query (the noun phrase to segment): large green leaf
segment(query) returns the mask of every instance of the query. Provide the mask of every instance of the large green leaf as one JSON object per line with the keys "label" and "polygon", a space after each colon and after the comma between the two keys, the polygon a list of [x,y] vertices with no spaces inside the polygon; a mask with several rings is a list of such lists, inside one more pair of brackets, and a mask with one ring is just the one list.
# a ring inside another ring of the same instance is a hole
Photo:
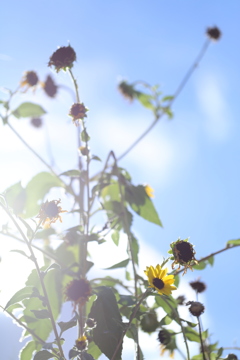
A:
{"label": "large green leaf", "polygon": [[[90,318],[94,318],[97,324],[96,328],[93,331],[93,337],[94,341],[103,353],[110,359],[111,359],[121,338],[123,327],[121,316],[118,307],[114,294],[111,288],[101,287],[98,292],[98,297],[94,302],[91,309],[89,316]],[[115,357],[116,360],[121,360],[122,345],[122,341]]]}
{"label": "large green leaf", "polygon": [[230,240],[227,242],[227,246],[233,246],[240,245],[240,239],[236,239],[234,240]]}
{"label": "large green leaf", "polygon": [[26,192],[24,188],[22,187],[21,182],[19,182],[11,186],[5,190],[5,198],[9,207],[11,207],[16,215],[19,215],[23,213],[26,201]]}
{"label": "large green leaf", "polygon": [[25,102],[18,106],[12,113],[16,118],[27,117],[38,117],[46,113],[46,112],[40,105],[29,102]]}
{"label": "large green leaf", "polygon": [[44,197],[49,191],[51,188],[56,187],[64,187],[64,185],[60,179],[50,173],[46,172],[41,172],[32,178],[28,184],[27,183],[26,189],[27,199],[25,212],[25,217],[31,217],[37,214],[39,210],[40,206],[40,201],[42,201]]}
{"label": "large green leaf", "polygon": [[127,185],[125,189],[125,198],[126,200],[134,211],[139,215],[145,219],[160,226],[162,226],[162,225],[161,221],[151,200],[147,194],[143,185],[134,186],[132,185]]}
{"label": "large green leaf", "polygon": [[53,355],[53,354],[46,350],[42,350],[42,351],[37,352],[34,357],[33,360],[46,360],[56,358],[58,357]]}
{"label": "large green leaf", "polygon": [[20,359],[21,360],[31,360],[32,358],[32,353],[41,349],[41,345],[38,343],[34,341],[29,341],[21,350],[19,355]]}
{"label": "large green leaf", "polygon": [[118,263],[111,266],[111,267],[104,269],[107,270],[119,268],[125,267],[124,268],[128,265],[129,261],[129,259],[125,259],[127,260],[124,260]]}
{"label": "large green leaf", "polygon": [[5,307],[6,310],[10,305],[11,305],[23,300],[27,298],[30,298],[33,292],[33,290],[32,286],[28,286],[16,292],[12,297],[7,303]]}

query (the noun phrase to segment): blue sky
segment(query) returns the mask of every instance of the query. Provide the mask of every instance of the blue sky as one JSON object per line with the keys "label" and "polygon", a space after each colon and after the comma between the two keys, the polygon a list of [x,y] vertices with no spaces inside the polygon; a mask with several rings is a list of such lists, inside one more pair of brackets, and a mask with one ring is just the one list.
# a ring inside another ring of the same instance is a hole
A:
{"label": "blue sky", "polygon": [[[0,41],[0,85],[13,89],[18,85],[24,71],[36,70],[43,81],[46,74],[51,73],[58,83],[72,86],[67,74],[53,74],[47,66],[49,57],[58,46],[65,46],[70,42],[77,54],[77,62],[73,69],[79,84],[81,98],[89,109],[88,122],[92,152],[105,159],[109,151],[114,150],[119,156],[152,121],[151,113],[138,104],[126,102],[117,91],[117,81],[122,78],[132,81],[144,80],[151,84],[159,84],[165,96],[173,94],[182,78],[192,63],[205,40],[206,27],[217,25],[224,34],[219,42],[211,44],[202,62],[173,106],[174,116],[173,120],[162,119],[153,130],[120,164],[131,172],[134,184],[149,183],[155,190],[155,204],[163,224],[163,230],[136,217],[133,228],[144,243],[159,252],[159,263],[162,255],[166,255],[170,243],[178,238],[190,237],[199,258],[224,247],[227,240],[239,238],[239,156],[240,152],[239,97],[239,18],[240,4],[236,1],[228,2],[210,1],[171,1],[153,0],[149,2],[137,1],[46,1],[24,1],[18,2],[10,0],[1,8]],[[206,307],[205,326],[209,326],[213,341],[219,340],[221,346],[240,346],[240,336],[239,327],[235,319],[239,317],[239,279],[238,266],[239,252],[238,248],[216,256],[214,267],[201,272],[187,273],[185,281],[195,280],[199,275],[208,287],[204,299]],[[40,90],[35,95],[29,94],[27,99],[39,101],[49,113],[44,119],[52,147],[53,154],[60,170],[76,167],[76,146],[72,140],[75,135],[75,129],[66,115],[72,103],[71,94],[62,88],[55,101],[49,101]],[[8,129],[1,127],[0,136],[0,149],[1,169],[0,190],[20,180],[26,181],[44,167],[33,159]],[[28,120],[17,121],[13,119],[12,123],[45,158],[49,160],[45,142],[46,130],[37,131],[29,126]],[[10,335],[13,330],[11,321],[7,321]],[[0,339],[1,348],[7,343]],[[19,102],[25,99],[27,95],[20,97]]]}

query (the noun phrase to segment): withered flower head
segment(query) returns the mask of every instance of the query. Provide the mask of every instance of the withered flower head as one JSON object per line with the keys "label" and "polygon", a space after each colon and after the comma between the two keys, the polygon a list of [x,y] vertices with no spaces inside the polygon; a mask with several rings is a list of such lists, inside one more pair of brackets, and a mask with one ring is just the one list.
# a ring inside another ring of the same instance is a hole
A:
{"label": "withered flower head", "polygon": [[140,323],[141,327],[141,328],[144,332],[151,333],[155,331],[158,328],[159,324],[157,317],[156,311],[152,310],[151,311],[143,315],[143,316]]}
{"label": "withered flower head", "polygon": [[49,97],[53,98],[55,97],[57,93],[58,87],[55,83],[50,75],[48,75],[45,82],[42,85],[43,88],[45,92]]}
{"label": "withered flower head", "polygon": [[61,219],[60,213],[67,212],[66,210],[62,210],[61,206],[57,205],[61,202],[60,198],[59,200],[53,200],[49,202],[48,203],[48,199],[45,203],[44,202],[41,206],[39,214],[38,213],[37,218],[39,218],[43,226],[46,222],[49,227],[52,223],[54,223],[58,220],[60,220],[61,223],[62,221],[62,217]]}
{"label": "withered flower head", "polygon": [[22,87],[27,87],[25,88],[26,92],[30,87],[32,87],[34,88],[37,84],[39,80],[38,76],[35,71],[29,71],[25,72],[23,77],[20,83],[21,88]]}
{"label": "withered flower head", "polygon": [[195,301],[190,301],[185,305],[190,305],[189,310],[192,315],[198,317],[204,312],[205,308],[202,303]]}
{"label": "withered flower head", "polygon": [[97,324],[95,320],[91,318],[88,318],[86,322],[87,327],[90,328],[95,328]]}
{"label": "withered flower head", "polygon": [[73,104],[68,115],[72,117],[73,124],[74,122],[76,126],[79,124],[79,120],[83,120],[86,116],[87,118],[87,114],[86,114],[88,110],[84,105],[83,103],[77,103]]}
{"label": "withered flower head", "polygon": [[38,117],[39,118],[31,118],[31,125],[36,128],[40,128],[42,125],[42,119]]}
{"label": "withered flower head", "polygon": [[174,261],[172,265],[172,268],[174,268],[176,264],[180,264],[179,265],[178,271],[182,265],[183,267],[184,265],[184,275],[189,267],[192,271],[192,267],[194,264],[198,264],[197,260],[195,258],[195,252],[192,244],[188,242],[188,239],[183,240],[179,239],[177,241],[170,244],[171,249],[167,252],[171,254],[172,254],[171,260],[175,260]]}
{"label": "withered flower head", "polygon": [[231,353],[229,354],[228,355],[226,359],[229,360],[238,360],[237,356],[235,354]]}
{"label": "withered flower head", "polygon": [[216,27],[207,28],[207,29],[206,33],[209,38],[216,41],[220,39],[221,35],[222,35],[221,32],[218,27],[214,26]]}
{"label": "withered flower head", "polygon": [[204,292],[206,288],[206,284],[198,280],[194,281],[189,283],[193,290],[194,290],[198,293]]}
{"label": "withered flower head", "polygon": [[66,300],[70,301],[74,304],[73,305],[75,309],[77,305],[84,305],[87,301],[92,292],[91,289],[90,282],[87,280],[83,278],[79,279],[75,279],[73,280],[66,286],[65,290]]}
{"label": "withered flower head", "polygon": [[61,47],[58,49],[52,54],[48,63],[48,66],[54,66],[56,71],[58,72],[62,69],[66,71],[67,68],[72,68],[73,66],[74,61],[76,61],[76,54],[73,48],[69,45],[70,46],[62,47]]}
{"label": "withered flower head", "polygon": [[131,101],[136,97],[136,90],[135,90],[133,85],[128,84],[126,81],[123,81],[119,83],[118,88],[121,94],[127,99]]}
{"label": "withered flower head", "polygon": [[161,345],[161,354],[159,355],[163,356],[165,351],[168,350],[170,353],[170,358],[173,358],[174,356],[174,350],[176,347],[175,339],[169,331],[165,329],[161,329],[158,334],[158,338],[157,338]]}
{"label": "withered flower head", "polygon": [[87,337],[84,335],[80,337],[75,341],[75,345],[78,350],[82,351],[87,349],[88,343]]}

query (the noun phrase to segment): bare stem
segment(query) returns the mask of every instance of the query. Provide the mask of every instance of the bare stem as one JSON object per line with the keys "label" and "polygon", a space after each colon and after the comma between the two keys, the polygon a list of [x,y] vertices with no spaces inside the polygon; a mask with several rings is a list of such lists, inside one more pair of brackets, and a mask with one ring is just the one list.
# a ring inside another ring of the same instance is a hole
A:
{"label": "bare stem", "polygon": [[198,315],[197,319],[198,317],[198,323],[199,333],[201,345],[201,349],[203,356],[203,360],[206,360],[204,348],[203,338],[202,337],[202,332],[201,330],[200,319]]}
{"label": "bare stem", "polygon": [[41,285],[48,310],[54,333],[60,353],[62,358],[65,359],[63,351],[61,344],[60,338],[57,331],[56,325],[52,311],[52,310],[48,296],[44,282],[37,260],[33,251],[30,243],[17,222],[8,209],[0,202],[0,205],[8,215],[14,224],[21,235],[28,248],[31,255],[31,258],[35,265]]}

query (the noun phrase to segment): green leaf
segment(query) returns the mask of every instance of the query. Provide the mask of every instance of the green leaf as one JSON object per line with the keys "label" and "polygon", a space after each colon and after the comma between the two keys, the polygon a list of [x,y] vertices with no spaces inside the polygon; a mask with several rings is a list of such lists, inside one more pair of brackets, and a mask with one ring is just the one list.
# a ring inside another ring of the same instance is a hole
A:
{"label": "green leaf", "polygon": [[57,358],[57,356],[53,354],[46,350],[42,350],[42,351],[37,352],[34,357],[33,360],[46,360],[54,358]]}
{"label": "green leaf", "polygon": [[138,241],[132,234],[131,238],[131,242],[132,252],[134,264],[135,262],[138,266],[138,260],[139,246]]}
{"label": "green leaf", "polygon": [[163,102],[168,101],[170,101],[174,99],[174,96],[167,96],[163,97],[161,101]]}
{"label": "green leaf", "polygon": [[207,266],[207,262],[205,261],[200,261],[198,265],[194,265],[193,268],[196,270],[202,270]]}
{"label": "green leaf", "polygon": [[81,360],[94,360],[93,356],[91,354],[84,352],[82,352],[81,356]]}
{"label": "green leaf", "polygon": [[135,304],[135,300],[134,300],[133,296],[129,295],[120,295],[120,300],[118,302],[119,304],[127,306],[131,306]]}
{"label": "green leaf", "polygon": [[93,341],[89,343],[88,346],[88,353],[93,356],[94,359],[98,359],[99,357],[102,353],[98,346],[93,342],[95,341]]}
{"label": "green leaf", "polygon": [[208,258],[208,261],[211,266],[213,266],[214,262],[214,256],[210,256],[212,257]]}
{"label": "green leaf", "polygon": [[[89,316],[90,318],[94,318],[97,324],[96,328],[93,329],[93,339],[96,344],[105,355],[110,359],[111,359],[121,338],[122,334],[122,321],[118,306],[113,292],[111,288],[101,287],[98,292],[98,297],[94,302],[91,309]],[[122,341],[115,357],[115,360],[120,360],[122,351]]]}
{"label": "green leaf", "polygon": [[190,327],[185,327],[185,330],[184,330],[186,338],[191,341],[194,341],[200,343],[200,340],[199,333]]}
{"label": "green leaf", "polygon": [[80,353],[80,352],[74,349],[71,349],[69,352],[68,356],[70,360],[71,359],[76,358]]}
{"label": "green leaf", "polygon": [[217,358],[218,360],[221,356],[223,352],[224,348],[222,347],[220,347],[217,352]]}
{"label": "green leaf", "polygon": [[22,214],[25,206],[26,200],[26,192],[24,188],[22,187],[21,182],[19,182],[11,186],[5,190],[5,198],[8,205],[8,206],[12,208],[14,213],[17,215],[18,215]]}
{"label": "green leaf", "polygon": [[69,170],[67,171],[62,173],[58,176],[64,176],[75,177],[79,177],[81,173],[79,170]]}
{"label": "green leaf", "polygon": [[172,321],[173,320],[170,316],[166,315],[166,316],[162,318],[163,319],[159,322],[159,326],[165,325],[169,325]]}
{"label": "green leaf", "polygon": [[106,270],[114,269],[119,268],[126,267],[128,265],[129,261],[129,259],[125,259],[127,260],[124,260],[110,267],[105,269]]}
{"label": "green leaf", "polygon": [[21,304],[17,303],[15,304],[14,304],[8,307],[8,309],[6,310],[8,313],[12,313],[13,311],[13,310],[21,308],[23,308],[23,306]]}
{"label": "green leaf", "polygon": [[98,156],[94,155],[92,155],[91,158],[91,160],[96,160],[101,162],[102,161]]}
{"label": "green leaf", "polygon": [[39,212],[40,206],[39,202],[43,200],[44,196],[54,187],[64,187],[64,185],[60,179],[50,173],[46,172],[41,172],[32,178],[26,187],[27,200],[26,205],[26,210],[25,217],[30,217],[34,216]]}
{"label": "green leaf", "polygon": [[12,297],[7,303],[5,307],[6,310],[10,305],[11,305],[23,300],[27,298],[30,298],[32,294],[33,290],[33,288],[29,286],[26,287],[16,292]]}
{"label": "green leaf", "polygon": [[120,238],[119,233],[116,229],[112,234],[111,237],[116,246],[120,245],[119,244],[119,236]]}
{"label": "green leaf", "polygon": [[137,98],[142,105],[147,108],[151,110],[155,110],[153,109],[155,108],[151,101],[153,100],[153,97],[150,95],[149,95],[142,93],[139,92],[137,95]]}
{"label": "green leaf", "polygon": [[85,128],[81,133],[81,139],[83,142],[87,142],[91,139],[90,138]]}
{"label": "green leaf", "polygon": [[125,196],[126,200],[134,211],[139,215],[145,219],[162,227],[162,224],[160,219],[151,200],[147,194],[146,195],[145,187],[142,185],[135,186],[131,185],[127,185],[125,189]]}
{"label": "green leaf", "polygon": [[190,327],[194,327],[197,326],[197,323],[194,323],[181,318],[180,319],[180,320],[187,323]]}
{"label": "green leaf", "polygon": [[15,252],[20,254],[28,258],[30,258],[28,256],[24,251],[20,250],[10,250],[10,252]]}
{"label": "green leaf", "polygon": [[234,240],[230,240],[227,242],[227,246],[232,245],[237,246],[235,245],[240,245],[240,239],[236,239]]}
{"label": "green leaf", "polygon": [[77,320],[75,315],[70,321],[66,322],[58,322],[58,324],[61,330],[61,332],[60,336],[61,336],[63,332],[77,325]]}
{"label": "green leaf", "polygon": [[48,310],[44,309],[42,310],[31,310],[34,314],[37,319],[43,319],[50,318],[50,315]]}
{"label": "green leaf", "polygon": [[21,222],[23,223],[27,230],[27,233],[28,239],[32,239],[34,234],[34,233],[31,227],[30,226],[23,218],[19,217],[18,217]]}
{"label": "green leaf", "polygon": [[26,103],[22,103],[19,107],[15,109],[12,113],[16,118],[27,117],[38,117],[46,113],[46,112],[40,105],[29,102],[24,102]]}
{"label": "green leaf", "polygon": [[135,359],[142,360],[144,359],[144,357],[141,349],[139,345],[138,331],[136,326],[133,324],[132,323],[126,334],[127,336],[128,337],[133,339],[136,345],[137,349],[137,354],[135,354]]}
{"label": "green leaf", "polygon": [[19,355],[20,359],[21,360],[31,360],[32,358],[32,353],[35,351],[40,349],[41,347],[41,345],[34,341],[29,341],[21,350]]}

